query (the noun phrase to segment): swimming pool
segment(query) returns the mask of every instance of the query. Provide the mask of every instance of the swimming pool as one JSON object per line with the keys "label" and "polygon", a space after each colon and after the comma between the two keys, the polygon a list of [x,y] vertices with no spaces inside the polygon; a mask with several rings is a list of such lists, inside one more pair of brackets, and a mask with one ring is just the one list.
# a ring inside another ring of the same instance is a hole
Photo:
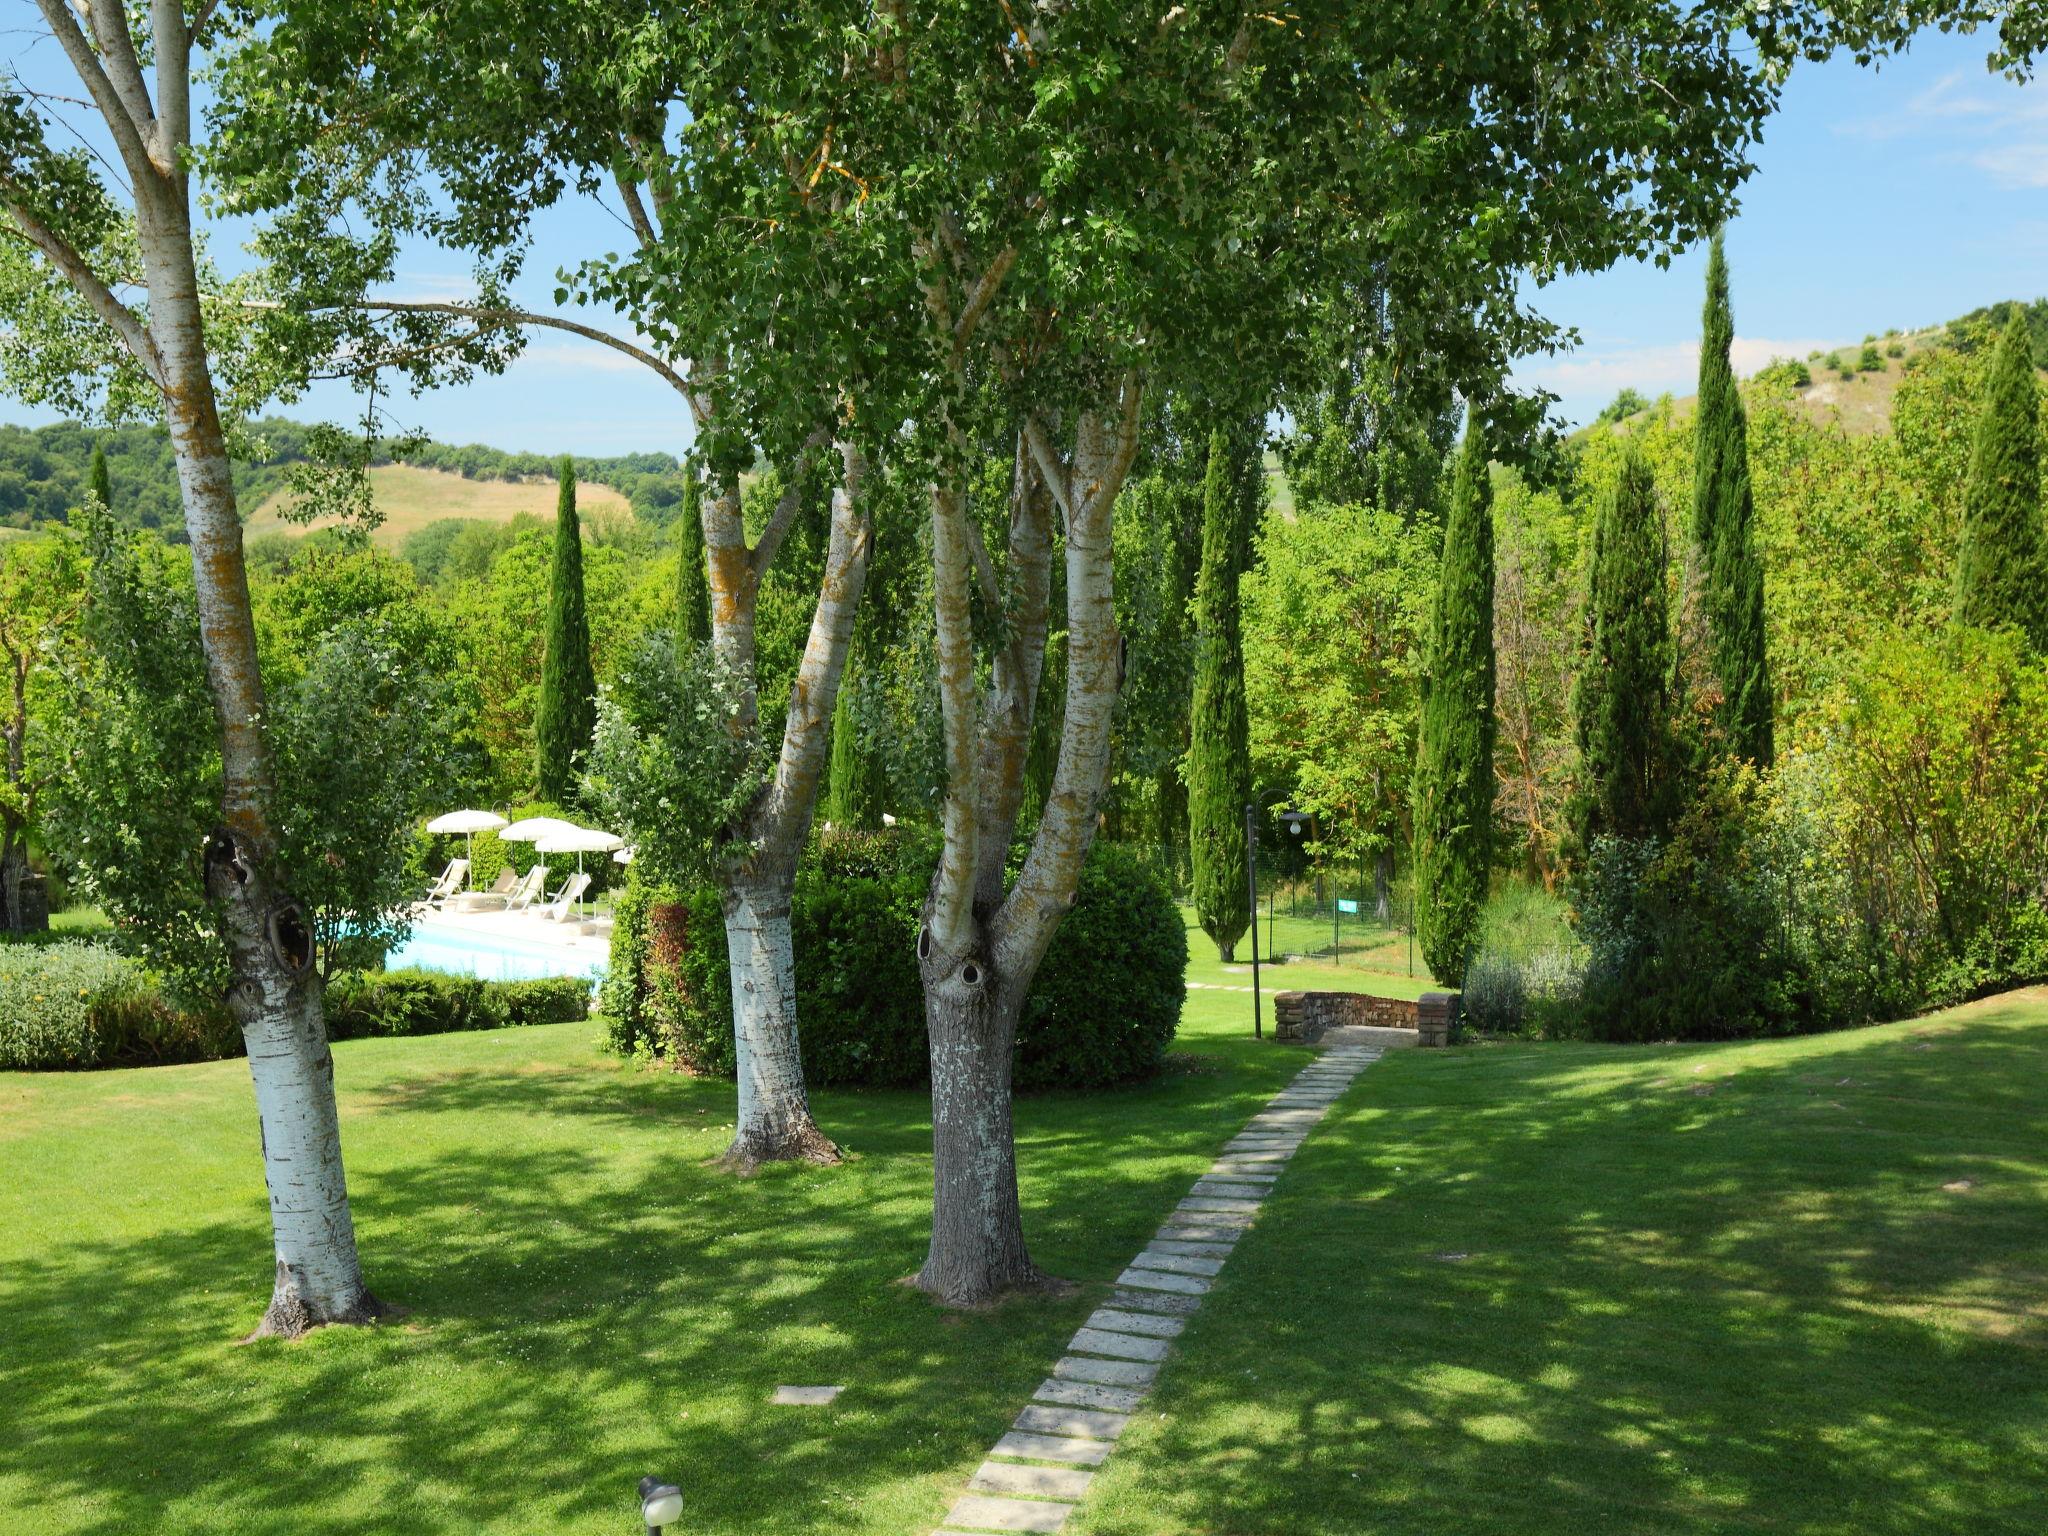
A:
{"label": "swimming pool", "polygon": [[473,927],[440,923],[427,919],[417,922],[405,942],[392,949],[386,957],[387,969],[414,968],[474,976],[487,980],[523,980],[561,976],[581,976],[597,982],[607,969],[601,955],[593,955],[591,947],[549,942],[522,934],[502,936],[479,932]]}

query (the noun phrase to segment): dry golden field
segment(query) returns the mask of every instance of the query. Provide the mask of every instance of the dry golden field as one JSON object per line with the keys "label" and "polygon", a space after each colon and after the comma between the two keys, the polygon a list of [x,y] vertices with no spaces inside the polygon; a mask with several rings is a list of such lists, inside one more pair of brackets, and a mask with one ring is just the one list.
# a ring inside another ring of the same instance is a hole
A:
{"label": "dry golden field", "polygon": [[[412,532],[442,518],[460,518],[505,522],[522,513],[551,518],[556,504],[556,483],[550,479],[519,482],[470,480],[443,471],[389,464],[370,470],[374,496],[384,520],[374,536],[378,544],[395,548]],[[280,515],[289,498],[280,493],[251,511],[246,526],[250,534],[305,531],[305,525],[288,522]],[[578,486],[578,507],[583,511],[629,511],[627,500],[609,487],[586,482]]]}

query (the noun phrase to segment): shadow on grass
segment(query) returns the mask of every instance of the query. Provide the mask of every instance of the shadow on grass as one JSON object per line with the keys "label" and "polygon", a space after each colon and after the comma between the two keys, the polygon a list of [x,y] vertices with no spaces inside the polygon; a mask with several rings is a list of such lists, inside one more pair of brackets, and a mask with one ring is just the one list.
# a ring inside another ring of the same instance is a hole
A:
{"label": "shadow on grass", "polygon": [[[614,1069],[582,1059],[441,1059],[362,1080],[346,1044],[338,1050],[356,1216],[372,1287],[409,1314],[376,1330],[329,1330],[293,1345],[231,1343],[260,1310],[264,1213],[177,1184],[172,1170],[95,1168],[89,1127],[37,1140],[32,1153],[78,1160],[81,1205],[61,1242],[9,1254],[0,1271],[0,1530],[27,1532],[608,1532],[631,1529],[633,1481],[650,1470],[684,1482],[690,1531],[902,1531],[928,1525],[1057,1354],[1060,1342],[1206,1160],[1294,1062],[1266,1056],[1233,1073],[1178,1072],[1118,1094],[1037,1096],[1018,1106],[1028,1225],[1041,1264],[1087,1283],[1079,1296],[946,1314],[897,1281],[918,1264],[928,1232],[928,1101],[913,1093],[821,1094],[820,1118],[855,1154],[841,1169],[777,1168],[737,1181],[706,1166],[729,1134],[731,1086]],[[109,1173],[164,1216],[140,1236],[107,1237],[88,1203]],[[774,1409],[767,1399],[780,1383],[845,1385],[847,1393],[828,1410]]]}
{"label": "shadow on grass", "polygon": [[1100,1486],[1079,1529],[1100,1536],[1194,1532],[1461,1533],[2027,1533],[2048,1528],[2048,993],[2036,992],[1904,1026],[1762,1045],[1652,1049],[1513,1047],[1392,1058],[1369,1074],[1325,1134],[1310,1142],[1189,1335],[1157,1401]]}

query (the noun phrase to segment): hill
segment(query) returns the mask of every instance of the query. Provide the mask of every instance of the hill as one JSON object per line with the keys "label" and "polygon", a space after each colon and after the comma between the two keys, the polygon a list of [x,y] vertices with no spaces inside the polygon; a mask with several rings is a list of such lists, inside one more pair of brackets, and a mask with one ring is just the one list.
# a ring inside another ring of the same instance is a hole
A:
{"label": "hill", "polygon": [[[91,428],[72,421],[39,428],[0,426],[0,528],[28,529],[65,520],[82,499],[94,447],[106,452],[115,517],[128,526],[159,529],[169,538],[181,539],[183,518],[173,455],[161,426]],[[469,517],[503,521],[520,512],[552,510],[553,457],[476,445],[456,446],[430,442],[406,444],[402,457],[381,443],[372,458],[378,498],[391,518],[409,528],[439,517]],[[578,457],[575,464],[590,506],[630,507],[637,516],[657,525],[666,524],[682,501],[680,462],[668,453],[642,453],[603,458]],[[252,525],[272,529],[284,526],[275,515],[294,467],[309,461],[311,428],[285,418],[269,418],[252,424],[233,470],[237,497]]]}
{"label": "hill", "polygon": [[[554,479],[537,477],[514,480],[472,480],[446,470],[391,464],[371,468],[372,496],[383,519],[373,538],[377,544],[396,550],[409,534],[435,521],[458,518],[503,523],[523,513],[552,519],[558,490]],[[292,500],[289,491],[273,493],[247,515],[246,527],[251,535],[280,532],[295,534],[331,524],[332,519],[319,519],[310,524],[293,523],[282,516]],[[631,516],[633,509],[627,498],[608,485],[589,481],[578,486],[578,506],[585,513],[602,510]]]}
{"label": "hill", "polygon": [[[1836,426],[1851,436],[1873,436],[1889,428],[1893,400],[1900,380],[1918,356],[1932,350],[1975,347],[2008,321],[2013,300],[1978,309],[1948,322],[1914,331],[1894,331],[1799,359],[1775,360],[1755,376],[1777,375],[1794,384],[1794,398],[1800,413],[1815,424]],[[2034,339],[2035,361],[2048,381],[2048,299],[2038,299],[2024,307]],[[1626,421],[1652,404],[1626,389],[1599,419],[1603,421]],[[1675,398],[1674,410],[1682,416],[1692,410],[1694,395]]]}

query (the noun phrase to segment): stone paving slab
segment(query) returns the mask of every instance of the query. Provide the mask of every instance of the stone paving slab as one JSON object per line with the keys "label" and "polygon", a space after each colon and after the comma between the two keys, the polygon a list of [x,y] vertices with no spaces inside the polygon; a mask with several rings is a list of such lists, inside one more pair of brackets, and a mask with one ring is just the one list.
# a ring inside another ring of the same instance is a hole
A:
{"label": "stone paving slab", "polygon": [[986,1531],[1048,1533],[1059,1531],[1074,1506],[1070,1504],[970,1495],[957,1500],[947,1516],[952,1528]]}
{"label": "stone paving slab", "polygon": [[1228,1247],[1245,1229],[1187,1224],[1177,1221],[1159,1227],[1155,1237],[1185,1243],[1199,1243],[1211,1246]]}
{"label": "stone paving slab", "polygon": [[1177,1337],[1185,1328],[1184,1321],[1176,1318],[1126,1311],[1106,1307],[1097,1309],[1086,1321],[1085,1327],[1134,1334],[1140,1334],[1163,1338]]}
{"label": "stone paving slab", "polygon": [[1156,1362],[1164,1360],[1169,1348],[1168,1341],[1162,1338],[1126,1334],[1083,1326],[1072,1338],[1068,1347],[1074,1351],[1129,1360]]}
{"label": "stone paving slab", "polygon": [[1053,1371],[1055,1378],[1099,1385],[1130,1387],[1149,1386],[1158,1373],[1156,1364],[1075,1356],[1064,1356],[1054,1364]]}
{"label": "stone paving slab", "polygon": [[1093,1476],[1091,1472],[1070,1467],[1053,1467],[990,1461],[984,1462],[969,1483],[970,1491],[1077,1500],[1085,1495]]}
{"label": "stone paving slab", "polygon": [[1129,1415],[1101,1411],[1034,1404],[1025,1408],[1014,1422],[1014,1429],[1036,1435],[1091,1439],[1104,1442],[1117,1440],[1129,1421]]}
{"label": "stone paving slab", "polygon": [[1210,1282],[1199,1277],[1132,1267],[1125,1270],[1118,1278],[1118,1285],[1173,1292],[1193,1296],[1204,1295],[1210,1288]]}
{"label": "stone paving slab", "polygon": [[1058,1532],[1092,1482],[1091,1468],[1107,1460],[1130,1415],[1140,1407],[1187,1316],[1195,1311],[1292,1154],[1378,1050],[1332,1049],[1303,1070],[1242,1128],[1120,1276],[1106,1304],[1097,1308],[1071,1339],[1073,1353],[1060,1358],[1008,1432],[998,1440],[935,1536]]}
{"label": "stone paving slab", "polygon": [[1047,1378],[1034,1393],[1034,1398],[1039,1402],[1098,1411],[1128,1414],[1138,1407],[1146,1394],[1140,1389],[1115,1387]]}
{"label": "stone paving slab", "polygon": [[1218,1259],[1163,1252],[1150,1247],[1137,1256],[1132,1263],[1145,1268],[1201,1276],[1215,1276],[1224,1267]]}
{"label": "stone paving slab", "polygon": [[1109,1305],[1121,1310],[1132,1311],[1147,1311],[1157,1314],[1185,1316],[1197,1310],[1200,1302],[1198,1297],[1168,1294],[1146,1290],[1116,1290],[1109,1299]]}
{"label": "stone paving slab", "polygon": [[1085,1465],[1098,1465],[1107,1459],[1112,1447],[1108,1441],[1071,1438],[1013,1431],[1003,1435],[990,1450],[991,1457],[1002,1456],[1044,1461],[1054,1461]]}

